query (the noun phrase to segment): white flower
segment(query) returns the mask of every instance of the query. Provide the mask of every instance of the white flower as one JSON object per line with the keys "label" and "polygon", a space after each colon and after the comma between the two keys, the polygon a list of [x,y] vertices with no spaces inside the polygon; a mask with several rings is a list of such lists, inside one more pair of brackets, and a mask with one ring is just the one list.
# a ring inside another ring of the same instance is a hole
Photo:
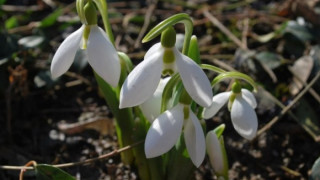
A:
{"label": "white flower", "polygon": [[[120,76],[121,71],[119,58],[116,50],[102,29],[96,25],[89,25],[90,32],[87,44],[87,51],[89,64],[91,65],[95,72],[111,85],[115,87],[118,83]],[[69,69],[71,65],[74,60],[76,52],[80,46],[85,27],[85,24],[80,28],[74,32],[65,39],[57,50],[53,58],[51,66],[51,73],[53,78],[57,78],[63,74]]]}
{"label": "white flower", "polygon": [[161,107],[161,103],[163,91],[167,83],[170,79],[170,77],[166,77],[168,78],[161,79],[157,88],[153,95],[143,103],[140,106],[141,110],[148,121],[151,123],[160,115]]}
{"label": "white flower", "polygon": [[[249,140],[253,139],[256,134],[258,125],[257,116],[254,110],[257,105],[254,95],[249,91],[245,89],[241,89],[241,93],[237,94],[232,104],[231,109],[231,119],[234,127],[237,132],[243,137]],[[212,117],[220,110],[222,106],[228,102],[229,98],[232,94],[232,92],[225,92],[215,95],[212,99],[212,103],[209,108],[205,108],[203,116],[207,119]]]}
{"label": "white flower", "polygon": [[152,124],[147,134],[145,142],[145,152],[147,158],[151,158],[159,156],[169,151],[176,143],[181,133],[183,125],[184,127],[184,137],[187,149],[190,157],[195,166],[199,167],[203,161],[205,156],[205,139],[203,131],[200,123],[198,119],[192,111],[189,105],[184,105],[179,103],[171,109],[166,111],[157,118]]}
{"label": "white flower", "polygon": [[181,79],[186,90],[193,100],[201,106],[207,107],[211,105],[212,92],[210,83],[207,77],[203,71],[193,60],[179,52],[176,47],[168,48],[163,47],[159,42],[149,49],[145,56],[144,61],[139,64],[129,75],[122,86],[120,94],[120,108],[130,107],[142,104],[144,102],[153,95],[159,83],[162,74],[172,74],[175,72],[179,72]]}
{"label": "white flower", "polygon": [[206,137],[206,147],[210,162],[216,174],[217,173],[219,175],[223,174],[225,171],[224,156],[222,147],[220,142],[215,132],[213,131],[209,131]]}

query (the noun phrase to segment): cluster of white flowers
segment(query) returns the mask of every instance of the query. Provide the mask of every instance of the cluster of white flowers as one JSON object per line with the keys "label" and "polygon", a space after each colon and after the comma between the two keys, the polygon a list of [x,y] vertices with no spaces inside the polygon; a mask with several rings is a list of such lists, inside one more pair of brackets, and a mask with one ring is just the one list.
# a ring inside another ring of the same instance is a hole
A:
{"label": "cluster of white flowers", "polygon": [[[199,120],[191,109],[190,103],[179,102],[171,108],[160,114],[160,107],[163,90],[169,79],[162,80],[161,75],[172,75],[179,72],[185,90],[196,103],[205,108],[203,116],[208,119],[215,115],[220,108],[229,101],[232,122],[236,131],[245,138],[251,139],[255,136],[257,129],[257,117],[254,109],[257,105],[253,94],[247,90],[243,89],[239,92],[223,92],[213,97],[210,82],[201,68],[191,59],[187,56],[183,55],[175,46],[175,39],[170,43],[157,43],[148,50],[142,62],[134,68],[127,78],[122,86],[120,94],[120,108],[125,108],[140,105],[142,111],[148,120],[152,123],[145,140],[145,153],[148,158],[159,156],[167,152],[175,145],[183,130],[184,137],[187,149],[190,157],[195,166],[200,166],[204,159],[206,150],[206,141],[209,156],[213,156],[219,162],[221,162],[218,139],[212,134],[208,135],[206,140]],[[86,49],[89,63],[97,74],[112,86],[117,87],[121,71],[119,58],[116,50],[106,35],[95,23],[94,25],[84,25],[65,39],[59,47],[52,60],[51,69],[52,76],[56,78],[60,76],[68,70],[74,59],[76,52],[83,43],[87,45]],[[88,39],[83,39],[85,33],[89,33]],[[169,29],[170,38],[172,36],[172,29]],[[222,168],[218,166],[214,168],[221,169]]]}

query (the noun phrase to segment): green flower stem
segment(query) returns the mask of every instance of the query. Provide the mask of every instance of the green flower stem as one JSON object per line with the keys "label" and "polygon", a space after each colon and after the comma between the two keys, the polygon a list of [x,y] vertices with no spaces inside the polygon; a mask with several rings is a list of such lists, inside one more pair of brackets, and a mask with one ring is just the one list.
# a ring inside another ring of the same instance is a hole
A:
{"label": "green flower stem", "polygon": [[192,162],[188,154],[184,140],[184,136],[180,136],[180,137],[175,147],[169,152],[168,156],[168,161],[166,173],[167,176],[166,179],[171,180],[176,180],[181,179],[185,180],[192,179],[194,171],[196,168]]}
{"label": "green flower stem", "polygon": [[209,70],[220,74],[221,73],[223,73],[228,72],[224,70],[215,66],[207,64],[202,64],[199,66],[203,69]]}
{"label": "green flower stem", "polygon": [[226,72],[222,73],[215,78],[211,83],[212,87],[213,86],[224,79],[229,78],[241,79],[244,80],[250,84],[254,89],[254,91],[257,91],[257,87],[253,79],[247,75],[239,72]]}
{"label": "green flower stem", "polygon": [[171,27],[176,24],[179,23],[183,23],[185,26],[185,39],[184,41],[182,53],[186,55],[188,54],[189,47],[190,41],[192,35],[193,29],[193,23],[189,15],[184,13],[179,13],[181,14],[177,14],[170,17],[160,23],[152,29],[149,32],[144,38],[142,41],[144,43],[149,41],[153,39],[159,35],[165,30],[169,27]]}
{"label": "green flower stem", "polygon": [[102,17],[103,22],[104,26],[104,27],[109,38],[113,45],[115,45],[114,42],[114,37],[112,31],[111,25],[108,17],[108,8],[106,0],[93,0],[96,4],[99,11]]}
{"label": "green flower stem", "polygon": [[85,0],[77,0],[76,3],[76,7],[78,15],[80,19],[83,24],[87,24],[87,22],[85,18],[84,11]]}
{"label": "green flower stem", "polygon": [[[117,108],[119,107],[119,101],[117,93],[118,90],[113,88],[103,80],[100,76],[95,73],[94,74],[99,86],[109,107],[111,111],[115,117],[116,121],[116,128],[120,147],[122,147],[133,144],[132,136],[133,130],[133,115],[131,108],[121,109]],[[128,150],[121,153],[122,161],[126,164],[130,164],[132,163],[134,158],[132,150]]]}

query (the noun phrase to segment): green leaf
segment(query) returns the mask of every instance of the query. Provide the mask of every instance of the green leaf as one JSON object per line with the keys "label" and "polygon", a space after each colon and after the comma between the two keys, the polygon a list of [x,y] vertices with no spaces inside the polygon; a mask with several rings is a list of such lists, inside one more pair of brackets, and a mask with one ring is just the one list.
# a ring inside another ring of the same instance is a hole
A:
{"label": "green leaf", "polygon": [[260,63],[264,64],[271,69],[274,69],[280,66],[281,64],[281,58],[282,60],[281,56],[278,55],[274,53],[265,51],[266,52],[261,52],[256,55],[255,57]]}
{"label": "green leaf", "polygon": [[258,36],[257,35],[257,40],[262,43],[265,43],[280,35],[282,35],[285,31],[287,27],[288,23],[288,21],[287,21],[283,23],[282,23],[280,27],[274,31],[267,34],[262,35]]}
{"label": "green leaf", "polygon": [[48,16],[43,19],[40,23],[40,27],[47,27],[51,26],[55,23],[57,19],[62,13],[62,9],[60,8],[56,10]]}
{"label": "green leaf", "polygon": [[75,178],[69,174],[62,170],[58,168],[54,167],[50,165],[42,164],[38,164],[35,168],[36,175],[36,179],[39,180],[75,180]]}
{"label": "green leaf", "polygon": [[309,30],[308,30],[306,26],[302,25],[301,25],[295,21],[289,21],[287,26],[285,30],[286,33],[289,33],[293,35],[297,38],[303,42],[311,40],[313,37]]}
{"label": "green leaf", "polygon": [[6,1],[7,0],[0,0],[0,5],[4,4]]}
{"label": "green leaf", "polygon": [[222,136],[223,133],[225,128],[225,124],[222,124],[220,125],[214,129],[215,134],[217,135],[218,139]]}
{"label": "green leaf", "polygon": [[5,21],[5,28],[7,29],[11,29],[18,26],[18,22],[16,17],[14,16],[11,17]]}
{"label": "green leaf", "polygon": [[197,38],[197,37],[193,35],[191,38],[188,54],[188,58],[189,57],[193,60],[198,64],[200,64],[201,63],[200,54]]}
{"label": "green leaf", "polygon": [[315,162],[313,165],[310,176],[310,178],[308,179],[313,180],[320,180],[320,156]]}

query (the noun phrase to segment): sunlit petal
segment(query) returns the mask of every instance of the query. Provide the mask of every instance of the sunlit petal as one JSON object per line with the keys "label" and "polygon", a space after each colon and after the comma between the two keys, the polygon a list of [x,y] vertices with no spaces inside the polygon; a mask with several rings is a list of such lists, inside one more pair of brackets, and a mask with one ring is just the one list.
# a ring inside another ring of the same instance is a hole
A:
{"label": "sunlit petal", "polygon": [[231,92],[225,92],[215,95],[212,99],[212,103],[209,108],[204,108],[203,117],[206,119],[208,119],[214,116],[222,107],[222,106],[226,104],[230,96]]}
{"label": "sunlit petal", "polygon": [[159,50],[151,55],[134,68],[125,81],[121,89],[120,96],[120,108],[132,107],[138,105],[142,104],[144,102],[149,98],[150,98],[155,91],[157,87],[161,77],[162,65],[162,59],[163,53]]}
{"label": "sunlit petal", "polygon": [[176,64],[185,88],[188,93],[195,102],[204,107],[208,107],[211,105],[212,101],[211,102],[212,96],[212,91],[210,83],[206,75],[202,69],[192,60],[188,57],[182,54],[175,48],[173,48],[176,59]]}
{"label": "sunlit petal", "polygon": [[152,96],[143,103],[140,106],[141,109],[143,113],[147,120],[151,123],[160,115],[161,106],[162,94],[165,87],[170,78],[171,77],[166,77],[168,78],[160,79],[160,82],[156,90]]}
{"label": "sunlit petal", "polygon": [[187,149],[190,157],[192,161],[196,167],[199,167],[203,161],[205,156],[205,139],[204,135],[203,130],[198,119],[190,109],[189,114],[189,118],[186,123],[184,129],[184,136]]}
{"label": "sunlit petal", "polygon": [[145,142],[145,150],[146,156],[147,158],[151,158],[159,156],[169,151],[175,144],[181,133],[183,122],[183,106],[179,104],[178,105],[171,109],[166,111],[157,118],[152,124],[147,134]]}
{"label": "sunlit petal", "polygon": [[243,97],[242,95],[243,99],[244,99],[250,104],[253,109],[255,109],[257,107],[257,103],[255,98],[253,94],[253,92],[252,94],[249,90],[245,89],[243,89],[241,90]]}
{"label": "sunlit petal", "polygon": [[211,164],[215,172],[222,173],[224,169],[223,155],[220,142],[219,141],[214,131],[211,131],[207,134],[206,139],[206,145],[207,151],[210,161]]}
{"label": "sunlit petal", "polygon": [[258,125],[257,116],[254,110],[249,104],[249,103],[240,96],[238,95],[235,99],[232,106],[231,113],[231,119],[234,127],[237,132],[243,137],[249,140],[253,139],[255,137]]}
{"label": "sunlit petal", "polygon": [[51,73],[53,78],[56,78],[60,76],[66,72],[70,67],[73,61],[74,61],[75,55],[80,45],[81,40],[84,26],[83,26],[68,36],[62,43],[57,50],[53,58],[51,65]]}
{"label": "sunlit petal", "polygon": [[160,50],[164,48],[161,46],[161,43],[157,43],[153,45],[146,53],[144,57],[144,59],[147,59],[151,56],[155,54],[153,53],[156,53],[160,51],[162,51]]}
{"label": "sunlit petal", "polygon": [[97,74],[100,76],[107,82],[114,87],[116,87],[118,83],[120,76],[121,70],[119,58],[116,50],[102,29],[95,25],[91,26],[89,38],[87,46],[88,59],[89,63]]}

